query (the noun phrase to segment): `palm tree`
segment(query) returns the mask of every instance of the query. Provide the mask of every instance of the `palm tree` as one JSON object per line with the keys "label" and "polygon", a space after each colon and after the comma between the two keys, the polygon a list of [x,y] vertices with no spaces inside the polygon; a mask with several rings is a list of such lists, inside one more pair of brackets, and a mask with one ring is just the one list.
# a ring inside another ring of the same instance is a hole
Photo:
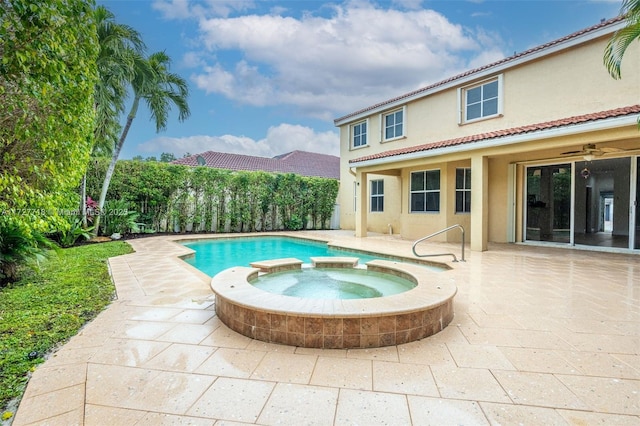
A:
{"label": "palm tree", "polygon": [[621,79],[621,65],[622,59],[626,50],[635,39],[640,39],[640,0],[623,0],[621,8],[621,15],[625,17],[626,26],[615,33],[605,48],[604,63],[612,77],[616,79]]}
{"label": "palm tree", "polygon": [[[125,111],[125,101],[127,97],[129,84],[135,78],[135,70],[143,61],[144,43],[140,34],[130,26],[117,23],[114,14],[103,6],[97,6],[94,11],[94,17],[100,50],[96,63],[99,77],[94,92],[94,102],[96,113],[96,120],[94,132],[94,144],[92,156],[101,155],[110,155],[117,143],[120,130],[119,118]],[[81,203],[83,226],[87,228],[86,201],[86,173],[81,184]]]}
{"label": "palm tree", "polygon": [[[157,132],[165,130],[172,104],[178,108],[179,114],[178,119],[182,122],[190,116],[190,110],[187,102],[188,94],[188,86],[186,81],[180,76],[169,71],[171,60],[165,52],[157,52],[150,55],[147,60],[143,61],[136,66],[136,73],[131,83],[134,95],[133,102],[121,135],[113,150],[110,163],[107,169],[98,204],[101,210],[104,206],[106,196],[116,163],[138,109],[141,99],[145,102],[151,113],[151,118],[155,123]],[[100,216],[96,216],[95,229],[99,228]]]}
{"label": "palm tree", "polygon": [[96,125],[94,134],[96,142],[96,151],[105,152],[109,154],[117,142],[120,129],[119,118],[125,111],[125,102],[129,85],[135,76],[136,67],[141,60],[145,49],[141,36],[136,30],[129,26],[115,22],[115,16],[103,6],[97,6],[94,12],[100,49],[97,61],[99,80],[94,93],[96,113]]}

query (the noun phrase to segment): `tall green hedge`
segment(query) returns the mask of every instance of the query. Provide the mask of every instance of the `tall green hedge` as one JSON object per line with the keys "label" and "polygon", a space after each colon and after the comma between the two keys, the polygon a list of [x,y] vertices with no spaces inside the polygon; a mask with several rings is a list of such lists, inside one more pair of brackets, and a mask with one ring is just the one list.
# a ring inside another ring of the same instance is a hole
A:
{"label": "tall green hedge", "polygon": [[64,210],[77,208],[79,199],[74,193],[81,179],[91,151],[94,122],[93,90],[97,79],[96,62],[99,47],[93,17],[92,2],[80,0],[14,0],[0,2],[0,234],[6,229],[19,228],[25,237],[29,239],[32,232],[50,232],[52,228],[68,226]]}
{"label": "tall green hedge", "polygon": [[18,278],[19,266],[39,258],[48,244],[43,234],[56,230],[69,230],[68,212],[77,209],[80,199],[76,192],[91,152],[95,117],[93,93],[97,78],[96,60],[99,47],[93,16],[93,2],[82,0],[0,0],[0,285]]}
{"label": "tall green hedge", "polygon": [[[247,232],[281,230],[324,229],[328,227],[336,202],[339,182],[334,179],[301,176],[294,174],[276,174],[263,172],[233,171],[202,167],[193,167],[156,162],[121,160],[117,164],[107,197],[107,202],[118,200],[126,204],[127,208],[137,212],[137,221],[144,229],[160,232]],[[107,160],[95,159],[91,164],[87,179],[87,194],[93,198],[97,197],[107,165]],[[100,214],[108,215],[112,213],[107,209]]]}

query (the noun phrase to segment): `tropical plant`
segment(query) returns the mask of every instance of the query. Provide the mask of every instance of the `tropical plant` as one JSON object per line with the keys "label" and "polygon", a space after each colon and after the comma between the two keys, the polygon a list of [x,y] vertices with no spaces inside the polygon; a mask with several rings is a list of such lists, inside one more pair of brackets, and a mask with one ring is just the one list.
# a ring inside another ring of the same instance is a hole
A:
{"label": "tropical plant", "polygon": [[[122,200],[127,202],[130,210],[135,210],[138,214],[137,222],[144,224],[145,231],[172,232],[179,228],[183,232],[248,232],[289,229],[296,230],[307,228],[326,229],[334,210],[339,184],[337,180],[315,177],[306,177],[293,174],[275,174],[258,171],[235,172],[207,167],[194,167],[158,162],[147,162],[120,160],[116,166],[108,193],[108,200]],[[99,191],[107,164],[107,158],[93,162],[87,174],[88,193],[93,194]]]}
{"label": "tropical plant", "polygon": [[[119,121],[120,117],[125,111],[125,101],[127,97],[129,84],[134,78],[136,67],[144,67],[143,53],[145,46],[139,33],[128,25],[117,23],[113,14],[103,6],[97,6],[94,11],[94,16],[99,46],[99,53],[96,61],[98,77],[94,93],[95,116],[93,157],[110,156],[117,143],[121,127]],[[86,202],[81,202],[83,223],[86,228],[89,222],[86,215]],[[84,201],[86,197],[86,176],[84,176],[81,187],[81,197]]]}
{"label": "tropical plant", "polygon": [[62,210],[77,209],[76,189],[85,170],[93,141],[91,136],[94,124],[93,92],[97,76],[95,63],[98,52],[96,32],[90,3],[82,0],[14,0],[0,2],[0,215],[0,280],[7,281],[15,279],[22,264],[34,265],[41,259],[50,243],[42,234],[68,226]]}
{"label": "tropical plant", "polygon": [[640,0],[623,0],[620,13],[624,18],[626,23],[625,27],[615,32],[613,36],[608,43],[605,49],[604,58],[604,63],[607,69],[613,78],[617,79],[621,79],[621,65],[623,57],[628,47],[636,40],[640,40]]}
{"label": "tropical plant", "polygon": [[224,229],[226,221],[226,205],[227,189],[233,173],[228,170],[223,170],[204,167],[198,167],[194,168],[189,168],[188,178],[189,186],[196,196],[196,203],[194,215],[194,220],[197,225],[194,229],[205,231],[216,231]]}
{"label": "tropical plant", "polygon": [[117,233],[123,235],[129,233],[135,233],[139,232],[139,226],[137,221],[138,217],[138,213],[134,210],[130,209],[130,203],[124,200],[110,200],[105,203],[105,208],[101,210],[100,217],[104,217],[103,228],[103,235],[112,235]]}
{"label": "tropical plant", "polygon": [[313,177],[309,179],[309,190],[308,194],[309,204],[309,212],[312,222],[312,228],[316,229],[319,227],[324,230],[335,208],[335,202],[339,187],[338,180]]}
{"label": "tropical plant", "polygon": [[99,214],[99,210],[97,202],[90,197],[86,197],[85,206],[85,213],[89,221],[92,222],[94,221],[94,217],[98,214]]}
{"label": "tropical plant", "polygon": [[120,129],[119,118],[124,113],[128,87],[135,75],[135,67],[140,65],[145,47],[140,34],[130,26],[116,22],[114,14],[103,6],[99,6],[94,9],[94,14],[100,50],[96,61],[98,74],[98,80],[95,87],[94,100],[96,111],[96,124],[94,133],[96,142],[96,152],[110,154],[117,142]]}
{"label": "tropical plant", "polygon": [[82,0],[13,0],[0,2],[0,147],[0,210],[22,228],[27,236],[50,231],[52,227],[65,226],[66,222],[59,210],[73,201],[77,209],[75,192],[86,168],[93,141],[94,114],[93,93],[97,77],[96,62],[98,47],[95,27],[90,3]]}
{"label": "tropical plant", "polygon": [[15,281],[19,275],[20,266],[36,267],[47,255],[50,249],[54,249],[54,244],[41,233],[37,231],[28,229],[20,224],[6,219],[0,220],[0,286],[4,285],[9,282]]}
{"label": "tropical plant", "polygon": [[193,207],[195,203],[194,197],[190,193],[189,191],[184,189],[177,191],[170,203],[170,216],[171,220],[169,229],[173,231],[177,228],[182,233],[186,232],[187,226],[193,222],[194,216]]}
{"label": "tropical plant", "polygon": [[160,162],[164,162],[169,163],[177,159],[173,153],[162,152],[160,156]]}
{"label": "tropical plant", "polygon": [[[151,113],[151,117],[155,122],[157,132],[163,131],[166,127],[172,104],[178,108],[178,115],[179,121],[185,121],[191,113],[187,102],[188,94],[188,85],[182,77],[169,71],[170,57],[163,52],[158,52],[149,56],[147,60],[136,64],[134,77],[131,83],[133,94],[133,102],[121,135],[111,155],[111,161],[106,171],[99,200],[101,210],[104,205],[111,178],[118,158],[138,109],[141,99],[145,102]],[[99,226],[99,217],[95,226]]]}
{"label": "tropical plant", "polygon": [[70,225],[69,229],[64,229],[60,231],[55,235],[60,245],[65,248],[73,246],[80,239],[87,240],[91,238],[91,233],[94,227],[85,227],[81,217],[76,217]]}

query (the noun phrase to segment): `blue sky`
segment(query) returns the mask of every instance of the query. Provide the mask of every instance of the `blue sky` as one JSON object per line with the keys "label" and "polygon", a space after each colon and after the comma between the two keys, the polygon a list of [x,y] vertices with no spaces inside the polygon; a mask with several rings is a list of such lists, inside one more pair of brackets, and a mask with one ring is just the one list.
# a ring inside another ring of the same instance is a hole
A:
{"label": "blue sky", "polygon": [[166,51],[173,61],[171,70],[187,80],[190,87],[191,118],[181,124],[177,120],[177,111],[173,111],[166,131],[157,134],[146,107],[141,106],[119,158],[158,156],[163,152],[171,152],[177,157],[209,150],[270,157],[297,149],[339,155],[339,136],[332,119],[349,113],[569,34],[617,15],[622,1],[575,1],[571,0],[531,1],[432,1],[410,0],[378,1],[363,0],[327,2],[323,1],[165,0],[97,0],[114,13],[118,22],[131,25],[141,33],[149,52]]}

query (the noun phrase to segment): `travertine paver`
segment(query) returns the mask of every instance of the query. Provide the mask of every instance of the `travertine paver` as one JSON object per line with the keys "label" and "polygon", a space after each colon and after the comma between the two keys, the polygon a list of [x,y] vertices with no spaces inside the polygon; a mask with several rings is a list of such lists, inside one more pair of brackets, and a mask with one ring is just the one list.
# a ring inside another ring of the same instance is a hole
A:
{"label": "travertine paver", "polygon": [[405,425],[411,423],[409,409],[407,400],[404,395],[388,393],[348,389],[341,389],[338,404],[335,421],[336,424],[353,425]]}
{"label": "travertine paver", "polygon": [[[34,372],[12,425],[135,425],[310,424],[327,425],[358,424],[440,425],[445,424],[640,424],[640,256],[518,245],[491,245],[489,252],[469,252],[467,263],[449,263],[453,269],[446,272],[458,284],[453,322],[441,333],[409,344],[371,350],[322,350],[290,347],[255,341],[229,330],[216,316],[208,277],[175,257],[189,252],[186,248],[172,241],[178,237],[154,237],[130,241],[136,253],[109,260],[119,298]],[[331,241],[352,248],[412,257],[411,242],[381,235],[360,239],[345,231],[300,232],[295,235]],[[459,250],[458,245],[433,244],[433,252]]]}
{"label": "travertine paver", "polygon": [[333,425],[335,412],[338,400],[339,390],[334,388],[304,385],[285,383],[278,383],[266,404],[263,411],[258,419],[258,423],[268,425],[288,424],[295,425]]}

